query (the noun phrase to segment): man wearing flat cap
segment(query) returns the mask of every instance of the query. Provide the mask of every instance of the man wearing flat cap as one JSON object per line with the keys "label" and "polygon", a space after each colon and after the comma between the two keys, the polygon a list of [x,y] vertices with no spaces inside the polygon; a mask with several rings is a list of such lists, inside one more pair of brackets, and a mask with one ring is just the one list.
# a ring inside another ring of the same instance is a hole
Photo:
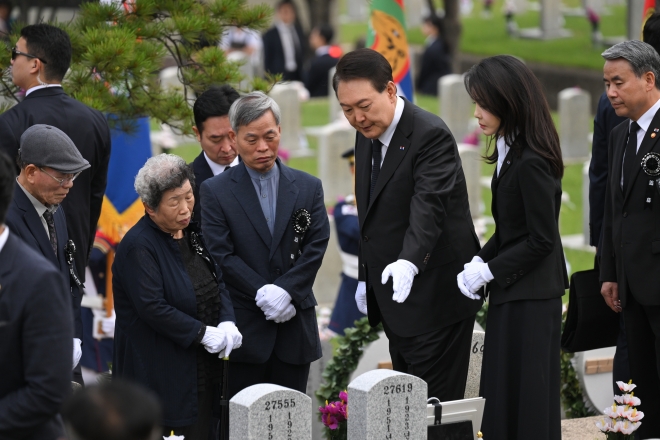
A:
{"label": "man wearing flat cap", "polygon": [[74,381],[83,384],[82,377],[78,364],[81,354],[82,334],[80,282],[75,267],[74,256],[76,243],[69,239],[65,214],[60,205],[71,189],[77,176],[84,170],[90,167],[89,162],[83,158],[71,139],[62,131],[52,126],[41,124],[36,124],[27,129],[21,137],[17,161],[20,171],[14,190],[13,199],[7,214],[6,224],[13,233],[55,265],[61,274],[61,281],[71,298],[74,323],[73,354],[72,366]]}

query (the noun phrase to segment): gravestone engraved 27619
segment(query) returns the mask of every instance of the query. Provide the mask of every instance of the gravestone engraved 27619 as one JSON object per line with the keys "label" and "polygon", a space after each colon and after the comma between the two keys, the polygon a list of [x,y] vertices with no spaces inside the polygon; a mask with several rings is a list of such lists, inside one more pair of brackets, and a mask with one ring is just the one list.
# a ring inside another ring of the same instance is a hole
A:
{"label": "gravestone engraved 27619", "polygon": [[348,417],[348,439],[414,440],[425,439],[427,434],[426,409],[427,392],[428,388],[426,382],[414,376],[390,370],[375,370],[362,374],[350,383],[348,389],[349,412]]}
{"label": "gravestone engraved 27619", "polygon": [[230,440],[311,440],[311,398],[303,393],[273,384],[258,384],[247,388],[235,395],[230,401]]}

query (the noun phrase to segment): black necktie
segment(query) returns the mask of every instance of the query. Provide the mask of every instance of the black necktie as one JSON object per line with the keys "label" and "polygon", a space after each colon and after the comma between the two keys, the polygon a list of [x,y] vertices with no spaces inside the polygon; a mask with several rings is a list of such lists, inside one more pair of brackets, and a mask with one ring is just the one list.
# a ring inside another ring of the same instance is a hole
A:
{"label": "black necktie", "polygon": [[47,224],[50,243],[55,253],[57,258],[57,239],[54,222],[53,214],[49,211],[45,211],[43,215],[44,219],[45,219]]}
{"label": "black necktie", "polygon": [[230,167],[230,165],[227,165],[222,172],[223,172],[227,171]]}
{"label": "black necktie", "polygon": [[372,141],[372,161],[373,159],[372,168],[371,181],[369,197],[369,204],[372,199],[374,191],[379,174],[381,166],[382,158],[382,149],[381,151],[382,143],[377,138]]}
{"label": "black necktie", "polygon": [[637,131],[641,128],[634,120],[630,125],[628,140],[625,152],[623,171],[623,188],[626,192],[628,185],[632,184],[631,180],[634,173],[635,165],[637,162],[636,158],[637,154]]}

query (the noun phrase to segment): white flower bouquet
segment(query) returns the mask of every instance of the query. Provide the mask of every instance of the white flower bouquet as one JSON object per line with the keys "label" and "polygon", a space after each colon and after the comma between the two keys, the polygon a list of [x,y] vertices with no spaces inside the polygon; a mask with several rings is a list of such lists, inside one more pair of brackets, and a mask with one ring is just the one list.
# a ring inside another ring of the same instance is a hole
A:
{"label": "white flower bouquet", "polygon": [[605,409],[604,412],[607,417],[603,417],[596,422],[596,426],[603,432],[606,433],[606,440],[634,440],[634,433],[641,424],[640,420],[644,417],[644,413],[635,408],[641,404],[640,398],[634,396],[633,389],[637,387],[630,380],[627,384],[620,381],[616,383],[624,394],[614,396],[614,402],[612,406]]}

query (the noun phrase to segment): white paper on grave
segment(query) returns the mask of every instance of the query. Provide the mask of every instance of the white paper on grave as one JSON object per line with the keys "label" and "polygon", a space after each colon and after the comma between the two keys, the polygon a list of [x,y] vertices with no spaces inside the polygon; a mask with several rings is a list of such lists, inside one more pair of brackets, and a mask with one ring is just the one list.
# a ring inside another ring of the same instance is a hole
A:
{"label": "white paper on grave", "polygon": [[[452,401],[441,402],[442,408],[442,419],[441,424],[470,420],[472,422],[474,438],[477,439],[477,434],[481,427],[485,403],[485,399],[481,397]],[[430,403],[427,407],[427,419],[428,425],[434,425],[435,421],[435,406]]]}

